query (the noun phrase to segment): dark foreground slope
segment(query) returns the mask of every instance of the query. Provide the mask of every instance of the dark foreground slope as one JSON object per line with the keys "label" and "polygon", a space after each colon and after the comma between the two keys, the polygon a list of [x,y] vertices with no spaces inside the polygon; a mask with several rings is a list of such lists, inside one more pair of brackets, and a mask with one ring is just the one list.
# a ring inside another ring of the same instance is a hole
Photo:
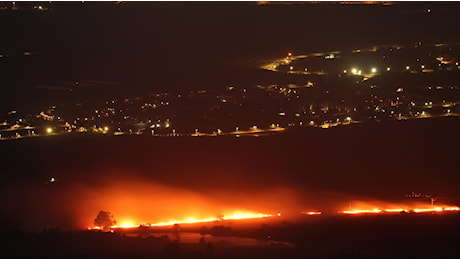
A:
{"label": "dark foreground slope", "polygon": [[[167,237],[154,234],[145,237],[132,237],[122,233],[105,233],[93,231],[62,232],[58,230],[48,230],[40,233],[8,232],[0,233],[3,242],[0,246],[1,257],[12,258],[458,258],[460,254],[456,245],[460,238],[459,213],[448,215],[414,215],[410,214],[389,216],[321,216],[299,219],[295,222],[281,222],[248,226],[242,228],[234,223],[227,234],[237,238],[254,237],[261,240],[260,244],[244,245],[235,244],[225,237],[218,238],[213,242],[201,241],[197,238],[195,242],[176,242]],[[270,242],[271,240],[282,240],[287,242]]]}

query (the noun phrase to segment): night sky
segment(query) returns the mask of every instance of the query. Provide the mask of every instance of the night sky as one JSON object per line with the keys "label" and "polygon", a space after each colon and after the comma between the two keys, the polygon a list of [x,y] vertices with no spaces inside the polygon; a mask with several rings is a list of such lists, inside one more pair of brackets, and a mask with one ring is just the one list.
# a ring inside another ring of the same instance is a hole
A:
{"label": "night sky", "polygon": [[[40,12],[32,10],[33,3],[22,2],[17,5],[30,10],[4,11],[0,17],[2,38],[0,50],[10,57],[0,63],[2,73],[1,82],[4,93],[1,98],[2,106],[10,110],[17,102],[24,103],[20,98],[35,99],[37,93],[23,93],[24,89],[30,90],[39,85],[59,85],[80,80],[95,80],[121,83],[117,89],[101,94],[105,96],[115,93],[134,95],[162,90],[221,88],[233,84],[257,84],[257,80],[265,76],[255,69],[266,60],[283,55],[289,51],[297,53],[365,47],[377,44],[410,44],[420,41],[431,43],[456,41],[456,15],[459,5],[454,2],[437,3],[427,2],[398,2],[391,6],[375,5],[341,5],[332,3],[312,4],[288,4],[258,5],[253,2],[126,2],[119,4],[108,2],[52,2],[48,11]],[[22,56],[23,52],[32,52],[30,56]]]}

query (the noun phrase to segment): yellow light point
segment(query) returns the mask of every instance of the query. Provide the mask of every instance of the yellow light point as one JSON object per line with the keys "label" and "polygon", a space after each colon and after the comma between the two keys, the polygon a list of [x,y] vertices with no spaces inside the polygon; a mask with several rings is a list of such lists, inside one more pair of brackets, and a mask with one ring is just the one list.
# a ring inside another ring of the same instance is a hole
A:
{"label": "yellow light point", "polygon": [[53,129],[49,127],[49,128],[46,129],[46,132],[49,134],[53,132]]}
{"label": "yellow light point", "polygon": [[307,212],[302,212],[302,214],[309,215],[321,215],[322,213],[318,211],[309,211]]}
{"label": "yellow light point", "polygon": [[376,73],[377,71],[377,69],[376,68],[372,68],[371,71],[372,73]]}
{"label": "yellow light point", "polygon": [[355,68],[354,68],[350,71],[354,74],[357,74],[358,70]]}
{"label": "yellow light point", "polygon": [[410,66],[406,66],[406,70],[409,70],[410,68]]}
{"label": "yellow light point", "polygon": [[292,56],[292,53],[290,52],[289,51],[288,56]]}
{"label": "yellow light point", "polygon": [[386,70],[389,71],[392,69],[389,67],[387,67]]}
{"label": "yellow light point", "polygon": [[110,129],[107,127],[108,126],[104,127],[104,131],[108,131]]}

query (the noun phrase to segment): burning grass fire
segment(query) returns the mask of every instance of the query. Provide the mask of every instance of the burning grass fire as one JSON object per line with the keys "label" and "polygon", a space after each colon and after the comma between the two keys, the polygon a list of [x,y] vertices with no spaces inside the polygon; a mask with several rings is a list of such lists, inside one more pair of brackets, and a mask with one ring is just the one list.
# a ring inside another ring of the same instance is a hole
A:
{"label": "burning grass fire", "polygon": [[[146,227],[158,227],[171,226],[177,224],[183,224],[204,223],[217,221],[228,220],[240,220],[268,218],[268,217],[281,216],[281,214],[279,213],[275,215],[269,214],[257,213],[245,211],[234,211],[231,215],[225,216],[213,217],[200,219],[192,217],[187,219],[181,220],[172,220],[163,222],[155,223],[134,224],[133,222],[127,221],[123,221],[118,225],[112,225],[111,228],[125,228]],[[103,229],[99,226],[92,227],[88,227],[88,230],[98,230]]]}
{"label": "burning grass fire", "polygon": [[352,209],[340,211],[337,213],[342,214],[354,215],[359,214],[379,214],[402,213],[439,213],[452,212],[456,212],[460,211],[460,207],[454,206],[440,205],[436,206],[430,205],[420,205],[415,207],[403,206],[387,208],[385,207],[359,207],[356,209]]}
{"label": "burning grass fire", "polygon": [[[192,217],[180,220],[172,220],[155,223],[147,223],[135,224],[134,221],[123,220],[117,225],[111,225],[110,228],[115,229],[120,229],[142,227],[159,227],[172,226],[176,224],[185,224],[204,223],[227,220],[240,220],[259,219],[273,217],[280,217],[282,213],[272,214],[267,214],[244,211],[235,211],[229,215],[225,216],[202,218],[196,218]],[[353,209],[339,211],[338,214],[350,215],[369,214],[384,214],[407,213],[439,213],[460,212],[460,207],[443,205],[438,206],[426,205],[418,205],[418,207],[403,206],[397,207],[391,207],[387,208],[383,207],[365,207],[363,206]],[[324,214],[320,211],[305,211],[300,214],[311,216]],[[99,226],[95,226],[91,227],[88,227],[88,230],[100,230],[103,228]]]}

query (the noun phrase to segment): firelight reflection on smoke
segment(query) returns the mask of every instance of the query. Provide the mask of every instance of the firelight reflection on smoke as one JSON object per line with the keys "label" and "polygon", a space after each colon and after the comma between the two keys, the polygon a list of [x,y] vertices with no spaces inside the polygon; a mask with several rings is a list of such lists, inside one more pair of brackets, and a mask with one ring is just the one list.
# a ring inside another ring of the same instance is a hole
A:
{"label": "firelight reflection on smoke", "polygon": [[300,197],[292,190],[280,188],[262,189],[247,191],[242,189],[233,191],[223,190],[218,190],[214,187],[209,188],[191,189],[178,186],[167,185],[140,177],[132,175],[128,177],[120,175],[107,181],[103,188],[99,186],[93,189],[82,187],[74,187],[79,195],[72,199],[73,211],[79,219],[79,227],[94,227],[93,221],[99,211],[109,211],[117,222],[115,228],[126,228],[144,226],[166,226],[176,224],[212,222],[222,220],[261,219],[280,215],[280,208],[283,212],[296,210],[300,203],[295,200]]}

